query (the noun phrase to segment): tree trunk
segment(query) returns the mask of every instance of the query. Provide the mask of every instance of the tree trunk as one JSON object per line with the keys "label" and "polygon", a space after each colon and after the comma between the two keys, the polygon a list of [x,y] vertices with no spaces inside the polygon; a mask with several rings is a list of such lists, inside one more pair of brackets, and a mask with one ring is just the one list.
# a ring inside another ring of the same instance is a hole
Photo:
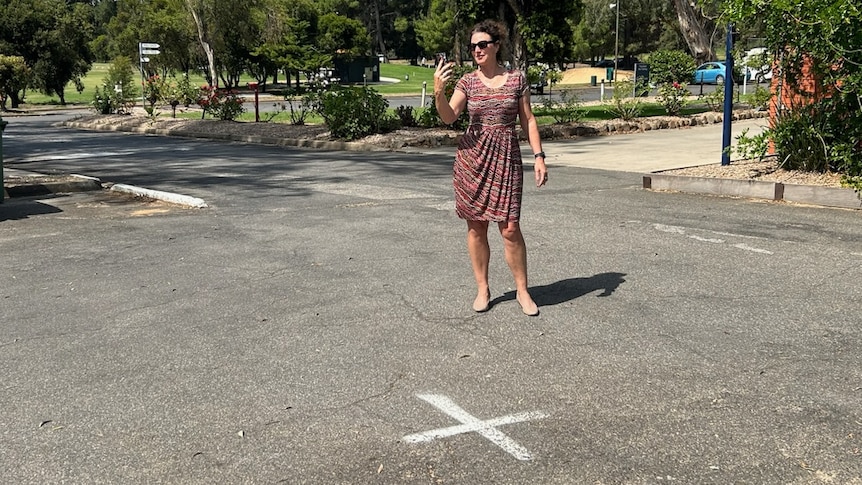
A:
{"label": "tree trunk", "polygon": [[378,54],[386,55],[386,49],[385,44],[383,39],[380,16],[379,1],[375,0],[372,5],[375,25],[377,45],[379,50]]}
{"label": "tree trunk", "polygon": [[688,46],[691,53],[696,59],[698,64],[709,61],[714,59],[715,54],[712,46],[710,34],[708,36],[706,26],[712,22],[697,7],[693,0],[674,0],[674,4],[677,14],[681,32]]}
{"label": "tree trunk", "polygon": [[210,82],[215,84],[215,87],[218,87],[218,78],[216,73],[213,50],[208,40],[209,35],[203,14],[196,11],[193,4],[193,0],[186,0],[186,3],[191,13],[197,28],[200,44],[207,58]]}
{"label": "tree trunk", "polygon": [[524,14],[524,4],[523,0],[508,0],[506,3],[511,11],[511,15],[506,15],[503,2],[500,5],[500,19],[511,19],[507,22],[510,33],[510,47],[513,60],[513,67],[517,69],[522,70],[526,73],[527,65],[528,61],[526,51],[526,47],[523,39],[517,26],[517,19]]}

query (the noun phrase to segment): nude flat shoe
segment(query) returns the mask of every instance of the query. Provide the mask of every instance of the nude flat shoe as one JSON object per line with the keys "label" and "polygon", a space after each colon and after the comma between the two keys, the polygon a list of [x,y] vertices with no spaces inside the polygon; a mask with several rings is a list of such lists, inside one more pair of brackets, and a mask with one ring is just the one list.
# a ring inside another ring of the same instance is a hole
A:
{"label": "nude flat shoe", "polygon": [[516,296],[516,300],[521,307],[523,313],[526,315],[531,317],[538,316],[540,312],[538,306],[534,301],[531,307],[525,307]]}
{"label": "nude flat shoe", "polygon": [[483,302],[478,297],[473,303],[472,307],[475,312],[480,313],[487,312],[490,308],[490,303],[491,299],[490,294],[490,290],[487,295],[487,299]]}

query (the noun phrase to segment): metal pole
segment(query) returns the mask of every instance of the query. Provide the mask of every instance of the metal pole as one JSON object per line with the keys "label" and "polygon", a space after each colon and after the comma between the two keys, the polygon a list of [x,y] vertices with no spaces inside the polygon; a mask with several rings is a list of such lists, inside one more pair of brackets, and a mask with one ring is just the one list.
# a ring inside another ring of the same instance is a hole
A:
{"label": "metal pole", "polygon": [[3,156],[2,141],[3,133],[8,122],[5,121],[0,118],[0,204],[3,204],[5,191],[3,187],[3,180],[4,176],[3,171]]}
{"label": "metal pole", "polygon": [[143,62],[143,50],[142,43],[139,42],[139,62],[141,74],[142,83],[141,87],[142,95],[141,93],[142,99],[142,108],[146,109],[145,108],[146,104],[145,95],[145,84],[146,82],[144,73]]}
{"label": "metal pole", "polygon": [[725,79],[724,92],[723,132],[721,166],[730,165],[731,126],[732,116],[733,92],[733,61],[732,52],[733,42],[732,38],[733,24],[729,23],[727,28],[726,47]]}
{"label": "metal pole", "polygon": [[426,105],[427,81],[423,81],[422,85],[422,89],[421,106],[423,109]]}
{"label": "metal pole", "polygon": [[618,75],[618,71],[619,35],[620,6],[620,0],[617,0],[616,7],[616,27],[615,48],[614,71],[613,79],[609,80],[615,82]]}

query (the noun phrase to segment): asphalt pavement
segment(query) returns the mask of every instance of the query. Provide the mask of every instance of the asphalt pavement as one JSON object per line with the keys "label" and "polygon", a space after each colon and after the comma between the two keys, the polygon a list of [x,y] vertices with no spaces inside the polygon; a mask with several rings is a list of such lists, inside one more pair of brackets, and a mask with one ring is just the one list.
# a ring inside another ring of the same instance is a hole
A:
{"label": "asphalt pavement", "polygon": [[[491,236],[493,308],[482,315],[470,311],[474,290],[464,242],[464,224],[452,213],[451,150],[405,153],[314,150],[57,128],[53,116],[11,119],[3,140],[7,168],[36,172],[72,173],[201,198],[209,207],[193,209],[98,191],[13,199],[0,206],[0,372],[4,376],[0,396],[0,475],[5,483],[444,483],[757,484],[862,483],[862,286],[862,228],[856,211],[642,190],[642,170],[666,165],[647,145],[690,150],[689,163],[713,158],[688,138],[706,127],[631,135],[568,145],[550,141],[551,185],[524,190],[523,226],[529,250],[531,290],[542,312],[533,319],[520,313],[498,236]],[[585,167],[601,158],[603,151],[640,153],[645,165]]]}

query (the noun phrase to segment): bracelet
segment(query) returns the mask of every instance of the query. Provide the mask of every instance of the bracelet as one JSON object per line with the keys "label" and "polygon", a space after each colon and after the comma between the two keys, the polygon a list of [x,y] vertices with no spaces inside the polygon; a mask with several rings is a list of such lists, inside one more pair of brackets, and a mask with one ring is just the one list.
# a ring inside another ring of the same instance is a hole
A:
{"label": "bracelet", "polygon": [[544,152],[542,151],[535,154],[534,153],[534,158],[540,158],[540,157],[544,159],[546,157]]}

